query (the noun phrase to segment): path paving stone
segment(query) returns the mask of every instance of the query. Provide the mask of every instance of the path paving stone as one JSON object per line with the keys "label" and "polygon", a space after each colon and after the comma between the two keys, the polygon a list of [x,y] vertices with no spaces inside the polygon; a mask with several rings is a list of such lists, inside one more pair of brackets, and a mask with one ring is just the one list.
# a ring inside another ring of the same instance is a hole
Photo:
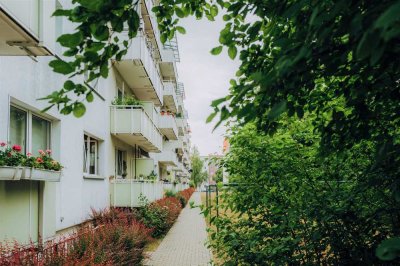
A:
{"label": "path paving stone", "polygon": [[[204,218],[200,212],[199,208],[190,209],[189,203],[182,211],[173,227],[172,227],[155,252],[151,253],[149,259],[143,264],[150,266],[203,266],[210,265],[211,258],[211,252],[206,248],[205,243],[207,239],[206,226]],[[189,202],[194,201],[196,205],[201,204],[200,192],[195,192],[192,196]]]}

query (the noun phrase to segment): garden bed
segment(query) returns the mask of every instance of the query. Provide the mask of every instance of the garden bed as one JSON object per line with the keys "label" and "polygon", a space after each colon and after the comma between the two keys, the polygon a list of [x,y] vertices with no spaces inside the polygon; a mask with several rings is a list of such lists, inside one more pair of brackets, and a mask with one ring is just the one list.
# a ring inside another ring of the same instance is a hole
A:
{"label": "garden bed", "polygon": [[147,203],[141,209],[113,208],[102,211],[92,211],[92,218],[91,222],[82,227],[76,232],[56,242],[49,241],[41,245],[35,244],[24,246],[14,243],[0,243],[0,265],[94,265],[137,265],[145,258],[144,252],[146,245],[156,242],[165,235],[174,223],[183,207],[188,201],[194,191],[192,187],[176,194],[156,201],[152,203]]}

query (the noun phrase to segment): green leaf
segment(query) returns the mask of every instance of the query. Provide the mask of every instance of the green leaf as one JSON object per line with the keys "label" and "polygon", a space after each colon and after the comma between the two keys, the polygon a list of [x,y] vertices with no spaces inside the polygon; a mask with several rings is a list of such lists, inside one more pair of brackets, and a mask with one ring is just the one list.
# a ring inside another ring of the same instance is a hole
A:
{"label": "green leaf", "polygon": [[228,49],[228,54],[229,56],[232,60],[235,59],[235,58],[237,54],[237,50],[236,46],[230,46]]}
{"label": "green leaf", "polygon": [[184,34],[186,34],[186,32],[185,28],[181,27],[182,26],[177,26],[176,29],[179,33]]}
{"label": "green leaf", "polygon": [[60,36],[57,40],[62,46],[70,48],[74,48],[78,46],[83,40],[83,36],[81,32],[79,31],[73,34],[64,34]]}
{"label": "green leaf", "polygon": [[381,28],[386,29],[392,25],[395,22],[400,20],[400,15],[399,17],[400,11],[400,2],[397,2],[388,8],[376,21],[374,25],[377,28]]}
{"label": "green leaf", "polygon": [[100,69],[100,73],[103,78],[107,78],[108,76],[108,64],[107,62],[105,63],[102,65],[101,65]]}
{"label": "green leaf", "polygon": [[387,239],[382,242],[378,247],[376,250],[376,256],[381,260],[386,261],[390,261],[395,259],[400,256],[400,238],[398,237],[392,237],[394,238]]}
{"label": "green leaf", "polygon": [[54,72],[64,74],[64,75],[72,73],[75,69],[75,68],[71,66],[71,64],[59,59],[55,60],[54,60],[49,63],[49,66],[52,67]]}
{"label": "green leaf", "polygon": [[219,46],[214,48],[209,52],[213,55],[217,55],[221,53],[223,49],[223,46]]}
{"label": "green leaf", "polygon": [[212,101],[211,106],[212,107],[216,107],[222,103],[226,101],[226,97],[223,97]]}
{"label": "green leaf", "polygon": [[274,120],[279,117],[282,113],[286,111],[287,104],[286,100],[282,100],[281,102],[274,104],[270,111],[269,110],[268,117],[269,119]]}
{"label": "green leaf", "polygon": [[70,81],[72,80],[67,80],[64,84],[64,88],[68,91],[74,90],[75,86],[74,82]]}
{"label": "green leaf", "polygon": [[215,117],[218,113],[219,112],[215,112],[211,113],[208,117],[207,116],[206,123],[210,123]]}
{"label": "green leaf", "polygon": [[98,11],[102,5],[103,3],[103,1],[101,0],[79,0],[80,5],[81,5],[86,8],[92,11]]}
{"label": "green leaf", "polygon": [[93,93],[91,91],[86,95],[86,99],[88,102],[92,102],[94,99]]}
{"label": "green leaf", "polygon": [[184,18],[185,16],[185,14],[183,10],[179,8],[175,8],[175,14],[180,18]]}
{"label": "green leaf", "polygon": [[52,16],[70,16],[71,14],[71,10],[58,9],[54,12],[53,12]]}
{"label": "green leaf", "polygon": [[74,116],[78,118],[82,117],[85,113],[86,112],[86,108],[84,104],[80,102],[76,102],[73,107],[73,112]]}
{"label": "green leaf", "polygon": [[109,35],[109,28],[103,25],[97,26],[99,27],[94,26],[94,27],[92,26],[93,24],[91,26],[91,32],[96,39],[100,41],[104,41],[108,39]]}

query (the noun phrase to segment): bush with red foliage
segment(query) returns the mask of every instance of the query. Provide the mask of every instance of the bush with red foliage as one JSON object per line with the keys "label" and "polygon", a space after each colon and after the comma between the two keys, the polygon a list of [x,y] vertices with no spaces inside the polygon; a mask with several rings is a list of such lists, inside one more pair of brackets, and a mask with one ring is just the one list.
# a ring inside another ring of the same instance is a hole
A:
{"label": "bush with red foliage", "polygon": [[94,228],[91,224],[84,226],[75,233],[56,242],[47,242],[43,245],[31,245],[23,247],[16,243],[12,245],[0,245],[0,265],[95,265],[138,265],[143,258],[143,251],[145,246],[151,239],[151,234],[153,230],[148,228],[142,223],[134,219],[131,219],[131,215],[120,210],[112,209],[106,211],[96,212],[94,222],[98,226]]}
{"label": "bush with red foliage", "polygon": [[167,197],[145,205],[144,207],[138,210],[115,208],[99,211],[92,210],[92,222],[84,226],[75,233],[56,242],[49,241],[42,245],[32,244],[26,246],[22,246],[17,243],[8,244],[0,243],[0,265],[37,265],[41,266],[54,265],[135,265],[139,264],[143,258],[143,251],[146,244],[151,240],[151,236],[158,237],[165,234],[173,224],[177,218],[183,206],[182,199],[187,203],[194,191],[193,187],[177,193],[177,197]]}

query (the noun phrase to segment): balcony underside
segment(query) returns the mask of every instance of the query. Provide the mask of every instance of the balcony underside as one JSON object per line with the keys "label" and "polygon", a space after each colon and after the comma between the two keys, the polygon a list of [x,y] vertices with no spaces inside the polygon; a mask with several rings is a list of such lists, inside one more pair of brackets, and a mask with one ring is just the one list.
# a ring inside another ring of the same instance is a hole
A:
{"label": "balcony underside", "polygon": [[178,112],[177,111],[177,108],[173,95],[168,94],[164,94],[163,98],[164,104],[165,107],[170,111],[174,113]]}
{"label": "balcony underside", "polygon": [[159,161],[159,162],[161,165],[170,166],[177,166],[176,161],[174,161],[171,157],[170,159],[166,158],[161,158]]}
{"label": "balcony underside", "polygon": [[163,135],[167,137],[170,140],[177,140],[178,138],[178,137],[172,128],[162,128],[160,127],[159,129]]}
{"label": "balcony underside", "polygon": [[146,101],[152,101],[155,105],[159,106],[162,104],[156,92],[149,76],[143,64],[143,62],[139,59],[135,59],[133,60],[123,60],[115,64],[115,66],[118,71],[122,76],[129,86],[133,89],[136,96],[139,100]]}
{"label": "balcony underside", "polygon": [[160,62],[160,68],[162,75],[164,79],[164,80],[175,81],[176,81],[176,78],[177,74],[173,63],[171,62]]}
{"label": "balcony underside", "polygon": [[137,145],[141,147],[144,150],[148,152],[154,152],[158,153],[162,151],[158,148],[144,136],[139,134],[119,133],[112,133],[112,135],[124,142],[132,146]]}
{"label": "balcony underside", "polygon": [[52,55],[46,48],[40,46],[37,38],[26,29],[18,22],[12,18],[0,7],[0,55],[13,56],[24,56],[28,55],[33,56],[39,56]]}

